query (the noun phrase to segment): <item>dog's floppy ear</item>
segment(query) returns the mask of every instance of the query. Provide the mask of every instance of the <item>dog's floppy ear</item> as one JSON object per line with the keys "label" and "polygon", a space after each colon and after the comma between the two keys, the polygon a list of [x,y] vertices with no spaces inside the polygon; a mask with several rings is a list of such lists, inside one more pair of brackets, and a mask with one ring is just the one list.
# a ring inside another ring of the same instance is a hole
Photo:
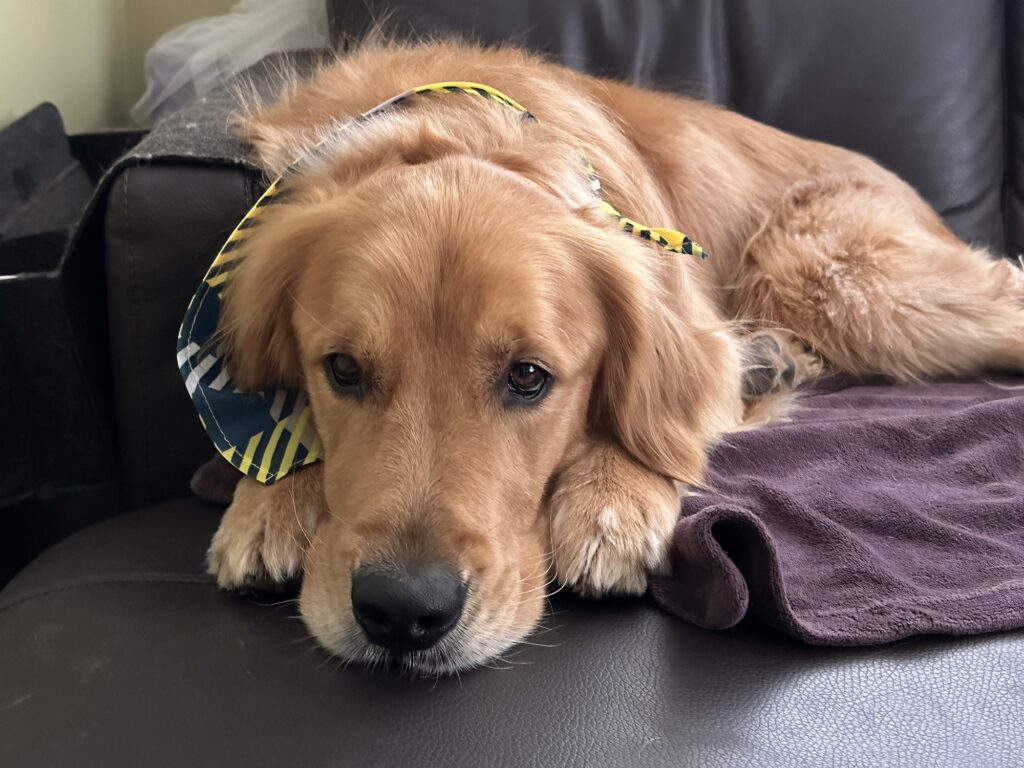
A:
{"label": "dog's floppy ear", "polygon": [[[637,461],[664,476],[693,484],[701,484],[707,464],[706,450],[718,435],[738,424],[742,415],[741,372],[737,343],[674,260],[689,258],[661,251],[612,231],[588,247],[587,266],[606,321],[607,342],[591,403],[590,420],[593,428],[610,432]],[[659,272],[663,268],[667,275],[682,275],[681,280],[667,280],[674,287],[667,287]]]}
{"label": "dog's floppy ear", "polygon": [[219,347],[224,354],[234,383],[248,392],[274,388],[299,389],[302,384],[301,361],[292,323],[295,306],[294,292],[312,244],[322,226],[323,214],[318,205],[277,204],[267,209],[245,242],[243,256],[226,286],[217,334]]}

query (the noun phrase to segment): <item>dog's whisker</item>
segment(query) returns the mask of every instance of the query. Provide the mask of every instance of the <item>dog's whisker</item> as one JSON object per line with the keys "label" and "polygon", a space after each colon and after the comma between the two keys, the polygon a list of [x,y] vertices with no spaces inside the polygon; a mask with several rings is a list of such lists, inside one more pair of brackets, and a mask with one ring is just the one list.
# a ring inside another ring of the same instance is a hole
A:
{"label": "dog's whisker", "polygon": [[[311,642],[316,643],[316,638],[311,635],[282,642],[279,647],[288,647],[302,644],[306,644]],[[316,646],[314,645],[310,650],[315,650]]]}
{"label": "dog's whisker", "polygon": [[292,510],[298,529],[305,539],[307,548],[312,546],[313,542],[311,535],[307,531],[301,520],[298,510],[298,505],[296,497],[296,482],[291,482],[291,492]]}
{"label": "dog's whisker", "polygon": [[533,642],[525,639],[523,639],[518,642],[523,645],[530,646],[545,648],[556,648],[561,647],[565,643],[556,643],[552,644],[542,643]]}
{"label": "dog's whisker", "polygon": [[[270,608],[276,608],[288,605],[297,604],[299,603],[299,599],[295,598],[289,598],[280,601],[268,603],[258,603],[261,607]],[[294,618],[293,616],[288,618]]]}

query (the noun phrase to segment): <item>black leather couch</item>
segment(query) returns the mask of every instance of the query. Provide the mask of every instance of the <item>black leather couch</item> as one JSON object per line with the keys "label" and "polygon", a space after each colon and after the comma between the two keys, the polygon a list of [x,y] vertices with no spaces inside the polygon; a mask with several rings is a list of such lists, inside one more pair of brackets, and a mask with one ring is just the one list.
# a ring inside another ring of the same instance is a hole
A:
{"label": "black leather couch", "polygon": [[[126,513],[69,537],[39,557],[0,593],[0,766],[638,765],[1020,765],[1024,760],[1024,633],[967,638],[921,638],[881,648],[810,648],[751,623],[721,634],[699,630],[661,613],[646,600],[587,602],[559,596],[548,628],[495,667],[434,682],[342,667],[311,644],[290,601],[239,597],[219,592],[203,571],[202,559],[221,509],[187,497],[188,476],[210,453],[172,363],[175,333],[189,296],[224,235],[252,202],[260,181],[243,165],[219,163],[190,148],[186,137],[176,153],[125,166],[109,181],[103,213],[109,317]],[[511,37],[577,66],[698,93],[782,128],[865,151],[910,180],[962,237],[1002,253],[1019,253],[1024,243],[1024,8],[1012,0],[526,0],[516,3],[425,0],[395,4],[393,27],[472,31],[487,40]],[[362,3],[333,3],[335,29],[358,33],[371,17]]]}

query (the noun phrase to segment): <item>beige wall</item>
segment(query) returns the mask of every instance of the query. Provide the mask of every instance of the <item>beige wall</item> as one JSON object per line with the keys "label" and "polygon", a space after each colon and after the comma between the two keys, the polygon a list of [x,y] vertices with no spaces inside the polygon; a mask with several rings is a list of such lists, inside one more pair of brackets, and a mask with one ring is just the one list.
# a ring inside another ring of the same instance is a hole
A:
{"label": "beige wall", "polygon": [[53,101],[63,114],[69,133],[131,124],[128,111],[144,90],[143,62],[146,51],[161,34],[190,19],[227,13],[235,0],[0,0],[0,125],[4,125],[42,101]]}
{"label": "beige wall", "polygon": [[226,14],[237,0],[122,0],[125,6],[125,24],[127,29],[125,90],[128,100],[122,114],[124,122],[129,123],[128,111],[145,90],[144,61],[146,53],[156,40],[166,32],[188,21],[204,17]]}

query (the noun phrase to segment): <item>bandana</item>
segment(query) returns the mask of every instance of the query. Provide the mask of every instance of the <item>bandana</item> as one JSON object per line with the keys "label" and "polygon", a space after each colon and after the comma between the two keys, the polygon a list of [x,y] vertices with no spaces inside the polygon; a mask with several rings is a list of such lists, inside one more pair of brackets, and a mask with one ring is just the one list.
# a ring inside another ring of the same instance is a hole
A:
{"label": "bandana", "polygon": [[[280,390],[245,392],[234,386],[219,350],[212,341],[217,329],[224,289],[232,273],[244,258],[244,245],[267,208],[278,199],[290,179],[329,143],[326,138],[287,168],[281,176],[274,180],[240,221],[221,248],[188,306],[177,340],[177,365],[201,422],[218,452],[239,471],[268,486],[298,468],[314,463],[322,457],[323,447],[313,422],[311,406],[305,393]],[[524,120],[537,121],[524,106],[492,87],[471,82],[447,82],[421,86],[397,95],[339,127],[336,132],[344,132],[424,95],[465,94],[489,100],[521,113]],[[595,206],[617,220],[620,229],[636,238],[648,240],[669,251],[705,259],[709,254],[683,233],[665,228],[650,228],[624,216],[603,198],[600,180],[595,170],[581,153],[581,159],[595,195]]]}

